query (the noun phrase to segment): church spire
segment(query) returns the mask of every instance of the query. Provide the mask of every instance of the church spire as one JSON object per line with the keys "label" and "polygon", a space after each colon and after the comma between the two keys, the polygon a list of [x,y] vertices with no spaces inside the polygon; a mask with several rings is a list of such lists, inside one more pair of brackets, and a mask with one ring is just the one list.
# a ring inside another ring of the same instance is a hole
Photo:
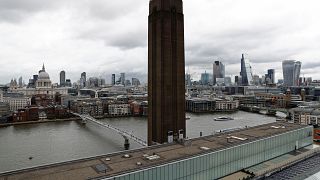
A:
{"label": "church spire", "polygon": [[43,62],[43,64],[42,71],[45,72],[45,66]]}

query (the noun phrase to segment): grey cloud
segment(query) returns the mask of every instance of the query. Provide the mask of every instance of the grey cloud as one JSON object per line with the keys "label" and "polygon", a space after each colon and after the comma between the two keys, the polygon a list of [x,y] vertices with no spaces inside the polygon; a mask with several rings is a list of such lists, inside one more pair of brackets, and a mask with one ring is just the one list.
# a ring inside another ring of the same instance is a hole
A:
{"label": "grey cloud", "polygon": [[105,40],[105,44],[108,46],[118,47],[119,48],[123,50],[133,49],[135,48],[142,47],[146,47],[147,43],[147,37],[144,33],[140,32],[132,32],[128,31],[128,32],[124,34],[120,34],[116,37],[114,37],[111,39],[109,39]]}
{"label": "grey cloud", "polygon": [[13,23],[22,21],[25,18],[27,18],[35,13],[42,11],[59,7],[59,6],[62,1],[63,0],[54,0],[50,1],[38,0],[0,0],[0,23],[1,21],[8,22],[13,22]]}

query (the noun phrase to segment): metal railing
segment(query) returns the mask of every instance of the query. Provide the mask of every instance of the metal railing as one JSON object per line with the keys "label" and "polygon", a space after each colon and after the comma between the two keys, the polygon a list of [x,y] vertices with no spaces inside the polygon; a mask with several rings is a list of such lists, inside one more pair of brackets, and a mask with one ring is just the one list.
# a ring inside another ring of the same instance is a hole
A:
{"label": "metal railing", "polygon": [[134,134],[124,130],[122,130],[118,128],[108,124],[106,124],[102,122],[97,120],[89,115],[80,114],[72,112],[73,115],[78,116],[84,121],[87,121],[92,122],[98,125],[103,127],[114,131],[122,136],[126,139],[130,139],[136,142],[141,145],[146,146],[147,146],[147,142],[143,139],[134,135]]}

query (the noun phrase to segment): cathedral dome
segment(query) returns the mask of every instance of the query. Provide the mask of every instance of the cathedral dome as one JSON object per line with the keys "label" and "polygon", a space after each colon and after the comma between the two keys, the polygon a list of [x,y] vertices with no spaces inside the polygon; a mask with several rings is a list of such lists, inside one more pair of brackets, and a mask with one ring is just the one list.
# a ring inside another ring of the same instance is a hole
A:
{"label": "cathedral dome", "polygon": [[39,71],[39,74],[38,79],[49,80],[50,79],[49,75],[45,70],[44,63],[42,69],[42,70]]}
{"label": "cathedral dome", "polygon": [[38,78],[39,79],[50,79],[49,74],[46,72],[40,72]]}

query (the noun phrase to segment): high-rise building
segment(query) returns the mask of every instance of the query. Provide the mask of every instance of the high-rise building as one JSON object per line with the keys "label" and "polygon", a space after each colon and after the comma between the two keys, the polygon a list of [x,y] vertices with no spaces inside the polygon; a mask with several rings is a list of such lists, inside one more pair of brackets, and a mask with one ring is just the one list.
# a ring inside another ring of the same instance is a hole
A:
{"label": "high-rise building", "polygon": [[139,79],[135,78],[132,78],[132,86],[136,86],[134,87],[140,86],[141,83],[140,83]]}
{"label": "high-rise building", "polygon": [[252,81],[253,77],[252,72],[252,67],[251,67],[249,59],[243,54],[242,53],[241,66],[241,71],[240,73],[242,80],[241,84],[244,86],[248,86],[252,85]]}
{"label": "high-rise building", "polygon": [[239,80],[239,76],[235,76],[235,85],[239,85],[240,81]]}
{"label": "high-rise building", "polygon": [[115,78],[116,80],[115,74],[112,74],[111,83],[113,85],[117,84],[116,83],[116,81]]}
{"label": "high-rise building", "polygon": [[186,82],[185,83],[187,87],[191,87],[192,83],[191,79],[191,75],[190,74],[186,74],[185,76],[185,80]]}
{"label": "high-rise building", "polygon": [[298,86],[299,84],[299,80],[301,67],[301,63],[300,61],[292,60],[286,60],[282,62],[283,71],[284,83],[285,86]]}
{"label": "high-rise building", "polygon": [[200,82],[201,80],[200,84],[205,85],[209,85],[209,81],[210,83],[209,79],[209,75],[205,70],[205,73],[203,73],[201,74],[201,78]]}
{"label": "high-rise building", "polygon": [[[86,76],[86,72],[82,72],[84,73],[81,73],[81,79],[83,79],[79,81],[82,83],[81,86],[82,87],[86,87],[86,83],[87,79]],[[81,82],[81,81],[82,81],[83,82]]]}
{"label": "high-rise building", "polygon": [[125,81],[126,81],[125,77],[125,73],[120,73],[120,81],[121,85],[125,85]]}
{"label": "high-rise building", "polygon": [[149,105],[148,120],[148,144],[150,145],[155,142],[160,144],[173,141],[184,138],[186,130],[185,111],[185,65],[184,30],[184,25],[183,4],[182,0],[150,0],[149,11],[149,18],[148,53],[148,101]]}
{"label": "high-rise building", "polygon": [[222,62],[218,61],[215,61],[213,64],[213,85],[216,85],[217,79],[218,78],[225,78],[225,66]]}
{"label": "high-rise building", "polygon": [[23,80],[21,76],[18,80],[18,83],[20,88],[23,87]]}
{"label": "high-rise building", "polygon": [[271,84],[275,84],[275,69],[269,69],[268,72],[267,77],[271,80],[267,83]]}
{"label": "high-rise building", "polygon": [[66,82],[66,75],[65,71],[61,71],[60,74],[60,86],[63,87],[65,86]]}

